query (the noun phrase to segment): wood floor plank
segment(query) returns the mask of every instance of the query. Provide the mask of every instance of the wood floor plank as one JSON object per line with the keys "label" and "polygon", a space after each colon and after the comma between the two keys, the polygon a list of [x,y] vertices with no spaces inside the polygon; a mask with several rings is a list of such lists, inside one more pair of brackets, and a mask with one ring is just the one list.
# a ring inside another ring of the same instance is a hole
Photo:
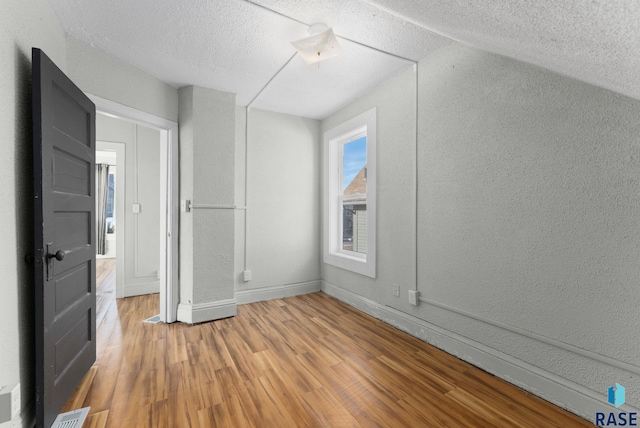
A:
{"label": "wood floor plank", "polygon": [[77,409],[84,407],[84,403],[86,400],[97,372],[98,366],[94,364],[89,370],[89,371],[84,377],[82,381],[71,398],[66,404],[62,411],[65,412]]}
{"label": "wood floor plank", "polygon": [[360,425],[354,417],[334,394],[324,388],[320,388],[306,393],[302,395],[305,403],[308,408],[313,414],[314,419],[308,426],[345,427],[355,427]]}
{"label": "wood floor plank", "polygon": [[[310,408],[303,398],[304,394],[293,394],[291,388],[284,381],[281,375],[274,370],[268,370],[260,380],[261,383],[267,392],[277,398],[280,407],[290,415],[294,416],[294,421],[297,426],[310,427],[318,426],[318,419],[312,408]],[[311,390],[310,392],[317,390]]]}
{"label": "wood floor plank", "polygon": [[107,352],[103,353],[99,358],[103,365],[103,369],[97,372],[87,396],[86,402],[90,402],[92,411],[99,412],[108,410],[110,407],[116,382],[119,374],[120,365],[122,358],[120,354],[120,347],[109,347]]}
{"label": "wood floor plank", "polygon": [[260,413],[258,410],[260,403],[254,403],[251,399],[244,382],[238,372],[232,368],[225,368],[216,371],[216,377],[222,386],[224,402],[228,403],[227,408],[231,419],[235,424],[239,424],[243,421],[247,421],[250,426],[260,426]]}
{"label": "wood floor plank", "polygon": [[107,410],[88,415],[83,426],[86,428],[105,428],[107,422],[109,411]]}
{"label": "wood floor plank", "polygon": [[592,426],[587,422],[522,390],[326,295],[319,293],[240,306],[236,317],[197,325],[175,324],[146,324],[141,321],[158,313],[159,301],[157,294],[115,300],[115,263],[99,261],[97,271],[100,278],[97,317],[98,360],[64,409],[91,406],[85,427],[147,427],[151,428],[230,427],[405,427],[409,426],[468,427],[567,427]]}

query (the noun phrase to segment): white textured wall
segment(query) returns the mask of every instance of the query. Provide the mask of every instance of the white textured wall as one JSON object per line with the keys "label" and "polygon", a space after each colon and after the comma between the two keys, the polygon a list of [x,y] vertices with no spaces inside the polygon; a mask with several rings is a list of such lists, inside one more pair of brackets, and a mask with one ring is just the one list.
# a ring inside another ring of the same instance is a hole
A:
{"label": "white textured wall", "polygon": [[[453,43],[420,62],[417,155],[417,198],[411,159],[416,154],[411,119],[416,117],[412,89],[400,75],[322,123],[324,131],[374,106],[378,108],[379,136],[390,123],[394,132],[378,139],[378,277],[375,281],[324,264],[322,271],[325,290],[518,385],[593,420],[596,411],[609,412],[605,390],[616,382],[626,386],[628,411],[640,407],[640,231],[640,102],[539,68]],[[408,306],[405,287],[419,289],[423,300],[418,307]],[[390,297],[394,281],[402,286],[401,298]]]}
{"label": "white textured wall", "polygon": [[[194,179],[192,202],[202,204],[233,205],[235,200],[235,95],[198,87],[194,87],[194,146],[192,171]],[[233,298],[234,240],[234,212],[230,210],[206,210],[191,211],[194,218],[193,250],[194,258],[194,295],[197,302],[206,302]]]}
{"label": "white textured wall", "polygon": [[[314,281],[319,288],[320,270],[320,145],[319,121],[250,108],[248,119],[248,165],[247,258],[248,268],[252,273],[252,281],[244,282],[242,278],[244,264],[242,258],[236,265],[236,291],[247,292],[259,289],[265,290],[286,286],[294,288]],[[244,128],[237,131],[241,136],[238,140],[238,155],[244,155]],[[237,237],[238,256],[243,257],[243,234]],[[244,156],[237,166],[242,169],[239,179],[244,185]],[[244,222],[244,214],[238,212],[238,222]],[[243,109],[239,113],[243,126],[245,118]],[[243,205],[245,200],[238,198],[239,204]],[[244,192],[244,188],[239,186],[238,190]]]}
{"label": "white textured wall", "polygon": [[[246,107],[236,106],[235,133],[235,205],[243,208],[246,204],[245,194],[246,176],[245,172],[246,160],[246,116],[247,111]],[[235,284],[235,290],[238,291],[238,284],[243,283],[243,272],[245,268],[245,210],[236,210],[235,215],[235,264],[234,270]]]}
{"label": "white textured wall", "polygon": [[[194,122],[193,99],[193,85],[179,89],[179,138],[180,142],[179,153],[180,169],[179,192],[181,200],[187,200],[193,193],[193,164],[194,160],[193,149],[193,132]],[[181,211],[179,217],[179,227],[180,233],[179,252],[180,302],[192,303],[193,297],[193,216]]]}
{"label": "white textured wall", "polygon": [[65,36],[46,0],[7,0],[2,2],[0,17],[0,126],[0,197],[0,221],[2,225],[3,244],[0,250],[0,271],[2,275],[0,309],[0,385],[12,385],[20,382],[22,389],[22,404],[26,419],[32,418],[34,401],[33,349],[33,269],[24,262],[24,256],[32,251],[33,229],[32,178],[31,47],[41,48],[62,70],[66,70]]}
{"label": "white textured wall", "polygon": [[[627,386],[627,402],[640,408],[640,257],[640,138],[640,102],[520,62],[454,45],[442,49],[420,64],[419,163],[420,167],[418,233],[419,289],[427,299],[509,326],[505,329],[426,304],[420,311],[420,317],[604,396],[607,387],[617,382]],[[520,331],[541,335],[542,341],[526,337]]]}
{"label": "white textured wall", "polygon": [[[235,203],[236,108],[235,95],[195,86],[182,88],[179,92],[180,104],[180,198],[196,204],[225,205],[230,206]],[[178,319],[188,322],[197,322],[235,314],[234,287],[235,241],[235,212],[228,209],[194,209],[187,213],[182,212],[180,216],[180,265],[181,303],[178,310]],[[219,305],[225,305],[225,310],[219,311]]]}
{"label": "white textured wall", "polygon": [[[125,254],[116,256],[124,258],[124,297],[159,292],[159,282],[157,275],[160,263],[159,245],[160,241],[160,135],[159,131],[107,116],[98,113],[96,120],[96,140],[103,141],[125,143],[125,193],[124,222],[118,222],[117,227],[125,230]],[[135,202],[141,205],[140,214],[133,213],[132,206]]]}
{"label": "white textured wall", "polygon": [[366,298],[395,307],[410,310],[407,299],[393,297],[393,284],[399,284],[403,298],[407,294],[407,290],[415,287],[415,219],[416,215],[415,200],[415,153],[416,129],[415,114],[416,108],[415,95],[416,79],[414,70],[410,67],[349,106],[321,122],[323,133],[375,107],[377,111],[376,133],[377,169],[377,275],[374,279],[322,263],[322,278],[327,283],[346,288],[350,291]]}
{"label": "white textured wall", "polygon": [[178,93],[176,88],[172,87],[130,65],[95,48],[71,36],[67,36],[67,53],[66,60],[68,65],[69,77],[85,92],[173,121],[177,121],[178,115]]}

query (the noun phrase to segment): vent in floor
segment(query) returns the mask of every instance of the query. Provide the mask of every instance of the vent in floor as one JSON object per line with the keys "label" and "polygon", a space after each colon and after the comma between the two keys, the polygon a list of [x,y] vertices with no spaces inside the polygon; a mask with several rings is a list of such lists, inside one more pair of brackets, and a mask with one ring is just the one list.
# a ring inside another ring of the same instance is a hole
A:
{"label": "vent in floor", "polygon": [[81,428],[89,412],[90,407],[86,407],[81,409],[59,414],[55,420],[51,428]]}
{"label": "vent in floor", "polygon": [[151,317],[145,320],[142,321],[145,323],[147,323],[156,324],[160,322],[160,315],[156,315],[156,316]]}

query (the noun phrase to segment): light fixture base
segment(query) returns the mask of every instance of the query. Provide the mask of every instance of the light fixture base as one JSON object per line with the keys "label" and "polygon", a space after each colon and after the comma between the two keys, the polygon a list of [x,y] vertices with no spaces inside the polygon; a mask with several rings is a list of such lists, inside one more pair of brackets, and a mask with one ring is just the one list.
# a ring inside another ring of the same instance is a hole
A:
{"label": "light fixture base", "polygon": [[309,29],[310,36],[291,43],[307,64],[315,64],[324,60],[342,55],[343,51],[332,29],[323,24],[318,23],[312,25]]}
{"label": "light fixture base", "polygon": [[321,33],[329,29],[330,28],[326,25],[322,23],[315,23],[310,26],[308,30],[308,35],[313,36],[319,33]]}

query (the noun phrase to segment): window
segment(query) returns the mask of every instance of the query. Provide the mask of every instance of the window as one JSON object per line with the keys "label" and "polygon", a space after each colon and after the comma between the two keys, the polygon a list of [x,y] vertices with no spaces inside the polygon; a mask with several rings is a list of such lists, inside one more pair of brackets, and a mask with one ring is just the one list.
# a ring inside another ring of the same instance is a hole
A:
{"label": "window", "polygon": [[325,149],[324,202],[324,262],[332,265],[375,278],[376,242],[376,191],[375,174],[376,110],[373,109],[348,121],[341,125],[326,132],[324,138]]}
{"label": "window", "polygon": [[115,173],[114,171],[116,166],[110,165],[108,179],[107,199],[106,218],[106,224],[107,234],[111,234],[115,233]]}

